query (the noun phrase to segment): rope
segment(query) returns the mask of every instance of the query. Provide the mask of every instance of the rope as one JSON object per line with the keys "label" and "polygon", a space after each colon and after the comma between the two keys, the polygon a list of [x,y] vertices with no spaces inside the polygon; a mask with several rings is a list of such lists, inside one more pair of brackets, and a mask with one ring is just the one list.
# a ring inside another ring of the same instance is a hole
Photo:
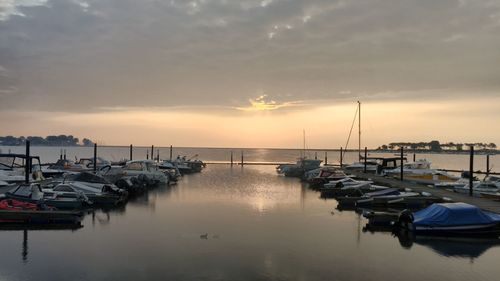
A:
{"label": "rope", "polygon": [[360,106],[356,107],[356,111],[354,117],[351,127],[348,137],[345,147],[344,151],[343,152],[342,158],[345,158],[345,153],[346,153],[349,142],[355,122],[356,121],[359,108],[359,107]]}

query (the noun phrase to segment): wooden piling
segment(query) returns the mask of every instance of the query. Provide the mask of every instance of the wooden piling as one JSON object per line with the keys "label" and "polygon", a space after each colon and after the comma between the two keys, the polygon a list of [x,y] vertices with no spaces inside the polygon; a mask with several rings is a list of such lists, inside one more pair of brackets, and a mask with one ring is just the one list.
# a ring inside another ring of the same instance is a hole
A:
{"label": "wooden piling", "polygon": [[172,144],[171,146],[170,144],[169,156],[170,162],[172,160],[173,150]]}
{"label": "wooden piling", "polygon": [[403,181],[404,179],[404,149],[405,148],[401,147],[401,154],[400,159],[401,163],[400,170],[400,180]]}
{"label": "wooden piling", "polygon": [[486,177],[488,177],[490,172],[490,156],[488,153],[486,156]]}
{"label": "wooden piling", "polygon": [[[64,150],[60,149],[60,158],[58,159],[62,160],[63,158],[63,151]],[[10,154],[10,151],[9,152]]]}
{"label": "wooden piling", "polygon": [[160,151],[161,150],[157,149],[157,156],[156,160],[159,164],[160,160]]}
{"label": "wooden piling", "polygon": [[416,162],[416,153],[413,153],[413,162]]}
{"label": "wooden piling", "polygon": [[472,196],[473,196],[473,184],[474,170],[473,172],[474,166],[474,146],[471,145],[470,148],[470,160],[469,174],[470,172],[469,179],[469,195]]}
{"label": "wooden piling", "polygon": [[343,166],[343,149],[344,148],[340,147],[340,166],[341,170]]}
{"label": "wooden piling", "polygon": [[151,148],[151,160],[155,161],[154,160],[154,145],[152,145]]}
{"label": "wooden piling", "polygon": [[66,154],[66,149],[64,149],[64,153],[63,158],[65,161],[67,159]]}
{"label": "wooden piling", "polygon": [[129,160],[132,161],[133,159],[133,146],[134,145],[130,144],[129,153]]}
{"label": "wooden piling", "polygon": [[245,165],[244,164],[244,154],[242,149],[241,154],[241,166]]}
{"label": "wooden piling", "polygon": [[317,152],[315,152],[315,160],[317,160]]}
{"label": "wooden piling", "polygon": [[230,156],[230,165],[233,166],[233,152],[231,149]]}
{"label": "wooden piling", "polygon": [[327,165],[328,163],[328,155],[326,150],[325,153],[325,157],[324,164]]}
{"label": "wooden piling", "polygon": [[93,164],[93,168],[94,174],[97,170],[97,143],[95,143],[94,146],[94,155]]}
{"label": "wooden piling", "polygon": [[367,147],[365,147],[364,154],[364,173],[367,173]]}
{"label": "wooden piling", "polygon": [[30,156],[30,142],[28,139],[26,142],[26,153],[25,170],[25,183],[28,184],[30,180],[30,160],[29,162]]}

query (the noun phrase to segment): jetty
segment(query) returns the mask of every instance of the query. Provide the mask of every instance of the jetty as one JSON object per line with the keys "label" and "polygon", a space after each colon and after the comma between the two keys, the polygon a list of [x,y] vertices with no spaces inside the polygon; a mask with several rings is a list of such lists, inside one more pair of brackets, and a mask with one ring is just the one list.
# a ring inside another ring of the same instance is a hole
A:
{"label": "jetty", "polygon": [[443,198],[448,198],[455,202],[462,202],[474,205],[484,210],[500,214],[500,202],[486,198],[470,196],[468,194],[458,193],[445,189],[440,189],[425,185],[405,180],[401,181],[400,179],[385,177],[373,174],[353,171],[348,172],[358,178],[369,180],[381,185],[402,189],[405,188],[409,188],[417,192],[428,192],[435,196]]}

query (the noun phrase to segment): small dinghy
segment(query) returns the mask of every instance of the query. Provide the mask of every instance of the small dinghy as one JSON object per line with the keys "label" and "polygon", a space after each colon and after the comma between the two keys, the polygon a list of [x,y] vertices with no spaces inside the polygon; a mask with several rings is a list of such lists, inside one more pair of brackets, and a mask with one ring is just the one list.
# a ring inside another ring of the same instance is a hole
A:
{"label": "small dinghy", "polygon": [[417,235],[455,236],[461,236],[500,237],[500,215],[482,210],[475,206],[464,203],[446,203],[444,204],[434,204],[423,210],[413,213],[406,210],[400,213],[398,220],[400,226],[413,232]]}

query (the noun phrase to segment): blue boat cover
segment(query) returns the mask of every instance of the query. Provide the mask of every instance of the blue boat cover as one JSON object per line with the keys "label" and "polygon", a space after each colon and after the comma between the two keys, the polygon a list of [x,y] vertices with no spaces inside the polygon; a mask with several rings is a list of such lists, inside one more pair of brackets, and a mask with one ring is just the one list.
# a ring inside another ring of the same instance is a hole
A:
{"label": "blue boat cover", "polygon": [[414,226],[454,226],[475,225],[490,224],[495,222],[500,223],[500,215],[482,210],[476,206],[464,203],[444,203],[440,204],[434,204],[425,209],[414,213]]}

